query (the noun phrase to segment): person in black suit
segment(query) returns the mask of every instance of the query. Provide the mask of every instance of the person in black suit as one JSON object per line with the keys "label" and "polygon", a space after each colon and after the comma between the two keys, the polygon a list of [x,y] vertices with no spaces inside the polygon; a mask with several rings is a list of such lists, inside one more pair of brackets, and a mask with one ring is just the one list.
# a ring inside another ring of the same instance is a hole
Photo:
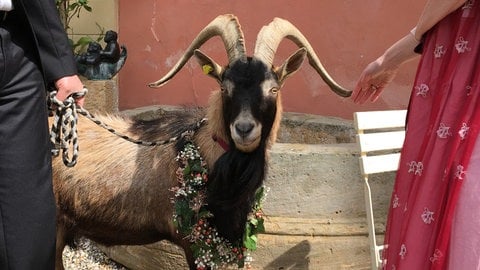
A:
{"label": "person in black suit", "polygon": [[[64,101],[67,96],[84,88],[78,76],[72,50],[57,11],[55,0],[0,0],[0,269],[54,269],[55,253],[55,203],[52,185],[51,155],[48,131],[46,100],[46,86],[52,84],[58,91],[57,98]],[[83,106],[84,99],[79,99],[76,104]]]}

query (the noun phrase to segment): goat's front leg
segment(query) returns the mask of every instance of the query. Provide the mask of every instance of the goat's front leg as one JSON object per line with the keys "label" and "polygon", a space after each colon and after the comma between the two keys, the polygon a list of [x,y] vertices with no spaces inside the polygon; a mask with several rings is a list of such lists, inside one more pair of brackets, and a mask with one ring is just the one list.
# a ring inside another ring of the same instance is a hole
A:
{"label": "goat's front leg", "polygon": [[66,244],[66,236],[65,229],[62,225],[57,223],[56,238],[56,244],[55,265],[55,269],[58,270],[64,270],[63,261],[63,251]]}

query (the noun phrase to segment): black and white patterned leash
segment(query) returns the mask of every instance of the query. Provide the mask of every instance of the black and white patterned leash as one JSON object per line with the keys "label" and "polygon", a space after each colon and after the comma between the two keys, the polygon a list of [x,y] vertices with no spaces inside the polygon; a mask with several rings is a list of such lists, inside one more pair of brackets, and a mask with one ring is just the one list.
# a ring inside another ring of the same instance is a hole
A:
{"label": "black and white patterned leash", "polygon": [[[62,150],[62,159],[64,164],[69,167],[75,166],[77,162],[79,154],[79,144],[77,130],[78,114],[85,116],[94,123],[115,135],[132,143],[144,146],[156,146],[170,144],[184,138],[193,136],[196,131],[207,121],[206,117],[200,120],[190,129],[185,131],[179,135],[165,140],[157,141],[152,142],[134,139],[118,132],[114,129],[101,121],[82,107],[77,107],[75,100],[86,95],[88,91],[85,87],[83,91],[75,93],[68,97],[65,101],[61,101],[56,98],[56,91],[51,91],[49,95],[48,102],[49,108],[55,114],[50,133],[50,140],[53,145],[51,154],[57,157]],[[72,154],[70,158],[69,149],[72,149]]]}

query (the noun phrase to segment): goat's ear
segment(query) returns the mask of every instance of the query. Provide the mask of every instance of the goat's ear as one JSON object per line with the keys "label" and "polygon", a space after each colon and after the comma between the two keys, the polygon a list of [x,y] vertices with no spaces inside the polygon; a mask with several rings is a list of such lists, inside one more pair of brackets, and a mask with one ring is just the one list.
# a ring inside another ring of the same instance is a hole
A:
{"label": "goat's ear", "polygon": [[220,82],[221,80],[222,74],[224,69],[209,57],[199,50],[195,50],[194,53],[195,56],[202,69],[203,73],[210,76],[214,78],[218,81]]}
{"label": "goat's ear", "polygon": [[307,50],[303,47],[299,49],[293,54],[279,67],[275,71],[279,80],[280,85],[284,84],[285,79],[294,74],[300,67],[305,59],[305,58],[307,54]]}

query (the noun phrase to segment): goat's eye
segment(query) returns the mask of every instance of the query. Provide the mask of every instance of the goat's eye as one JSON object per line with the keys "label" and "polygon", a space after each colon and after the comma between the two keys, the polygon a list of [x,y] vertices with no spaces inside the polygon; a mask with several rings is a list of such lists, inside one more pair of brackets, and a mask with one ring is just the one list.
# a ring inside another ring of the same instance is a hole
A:
{"label": "goat's eye", "polygon": [[279,92],[279,88],[275,87],[273,87],[270,89],[270,93],[275,94],[277,94]]}

